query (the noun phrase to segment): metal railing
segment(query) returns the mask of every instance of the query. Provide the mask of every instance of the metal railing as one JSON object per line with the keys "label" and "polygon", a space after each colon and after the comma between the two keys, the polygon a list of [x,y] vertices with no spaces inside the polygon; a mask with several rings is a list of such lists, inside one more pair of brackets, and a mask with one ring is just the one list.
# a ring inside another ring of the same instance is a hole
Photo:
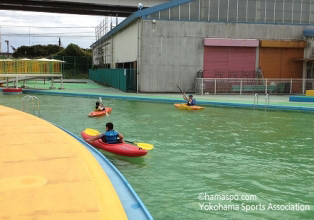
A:
{"label": "metal railing", "polygon": [[264,94],[305,94],[306,90],[314,90],[314,79],[300,79],[296,78],[284,79],[266,78],[262,79],[258,78],[195,78],[195,93],[203,95],[210,94],[253,94],[257,93]]}
{"label": "metal railing", "polygon": [[257,92],[254,96],[254,111],[256,109],[256,105],[258,108],[258,95]]}
{"label": "metal railing", "polygon": [[[29,100],[33,101],[32,102],[32,106],[33,116],[35,113],[35,100],[37,100],[37,111],[39,118],[40,116],[40,102],[38,98],[39,97],[27,95],[23,97],[22,100],[22,110],[26,112],[29,112],[28,105]],[[24,103],[26,99],[26,109],[24,109],[25,104]]]}
{"label": "metal railing", "polygon": [[269,94],[266,94],[265,101],[265,111],[266,113],[266,109],[269,105],[269,100],[270,102],[269,98]]}

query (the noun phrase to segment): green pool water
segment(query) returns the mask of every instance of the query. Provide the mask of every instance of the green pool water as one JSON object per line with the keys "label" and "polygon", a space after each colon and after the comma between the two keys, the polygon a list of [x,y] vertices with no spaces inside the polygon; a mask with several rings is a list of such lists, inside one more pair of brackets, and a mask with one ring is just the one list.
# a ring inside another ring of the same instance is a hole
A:
{"label": "green pool water", "polygon": [[[154,149],[149,152],[147,156],[140,158],[128,158],[101,151],[119,170],[132,186],[155,219],[292,219],[313,219],[314,213],[314,147],[313,114],[309,113],[270,111],[256,111],[249,109],[207,107],[201,111],[189,111],[176,109],[172,103],[158,103],[118,100],[111,99],[103,100],[106,105],[113,108],[112,112],[109,117],[88,118],[88,113],[93,109],[97,99],[43,95],[36,95],[40,101],[40,113],[42,118],[63,127],[80,137],[80,132],[88,127],[103,131],[107,122],[113,122],[116,129],[124,135],[126,140],[147,142],[155,145]],[[22,110],[22,95],[0,95],[0,104]],[[285,209],[310,209],[309,211],[291,210],[273,210],[278,204]],[[249,198],[245,195],[251,195],[250,200],[244,200]],[[226,202],[227,195],[231,197]],[[248,208],[255,210],[242,210]]]}

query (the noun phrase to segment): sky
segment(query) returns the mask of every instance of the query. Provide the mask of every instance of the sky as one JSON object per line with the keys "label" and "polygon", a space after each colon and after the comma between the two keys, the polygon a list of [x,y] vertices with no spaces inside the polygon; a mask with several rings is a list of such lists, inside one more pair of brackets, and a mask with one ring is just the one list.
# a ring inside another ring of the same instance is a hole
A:
{"label": "sky", "polygon": [[[17,48],[21,46],[44,45],[52,44],[59,45],[59,36],[61,41],[61,45],[65,48],[70,43],[76,44],[82,48],[89,48],[96,40],[95,28],[102,22],[106,20],[106,16],[98,16],[78,15],[64,14],[50,13],[30,12],[18,11],[0,10],[0,22],[1,44],[2,52],[7,52],[7,46],[9,42],[9,53],[14,52],[11,47]],[[111,22],[115,27],[117,20],[115,17],[107,17],[108,25],[109,26]],[[121,22],[125,18],[119,18],[117,22]]]}

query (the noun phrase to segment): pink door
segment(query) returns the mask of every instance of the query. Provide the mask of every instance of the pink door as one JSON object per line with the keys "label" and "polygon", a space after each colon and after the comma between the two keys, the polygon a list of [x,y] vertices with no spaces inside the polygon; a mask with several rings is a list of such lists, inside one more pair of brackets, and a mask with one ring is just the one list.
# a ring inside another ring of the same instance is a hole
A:
{"label": "pink door", "polygon": [[216,46],[204,46],[204,78],[254,78],[255,71],[256,53],[256,47],[238,47],[220,46],[222,47]]}

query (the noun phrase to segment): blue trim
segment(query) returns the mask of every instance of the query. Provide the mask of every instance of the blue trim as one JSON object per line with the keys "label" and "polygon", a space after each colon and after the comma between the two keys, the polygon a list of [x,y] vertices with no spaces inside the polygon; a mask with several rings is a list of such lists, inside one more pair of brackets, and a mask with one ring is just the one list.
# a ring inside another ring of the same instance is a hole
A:
{"label": "blue trim", "polygon": [[303,32],[303,36],[308,37],[314,37],[314,30],[312,29],[304,29]]}
{"label": "blue trim", "polygon": [[22,92],[3,92],[2,90],[3,94],[7,95],[18,94],[22,94]]}
{"label": "blue trim", "polygon": [[289,101],[300,102],[314,102],[314,96],[290,96],[289,99]]}
{"label": "blue trim", "polygon": [[103,36],[98,40],[91,45],[90,47],[93,48],[112,36],[134,21],[138,18],[147,16],[147,15],[155,13],[159,11],[174,7],[185,3],[194,1],[196,0],[173,0],[170,2],[164,3],[156,6],[137,11],[132,14],[124,20],[113,29]]}
{"label": "blue trim", "polygon": [[[100,98],[98,97],[107,98],[126,100],[148,101],[152,102],[175,103],[181,103],[185,102],[181,99],[168,99],[143,97],[127,96],[108,95],[98,94],[83,94],[59,92],[56,93],[51,91],[35,90],[23,90],[23,93],[28,94],[46,94],[53,95],[74,96],[81,97],[96,98]],[[233,103],[225,102],[217,102],[211,101],[197,100],[197,105],[214,106],[230,107],[247,108],[254,108],[254,104]],[[290,106],[281,106],[269,105],[271,106],[266,106],[267,110],[282,110],[295,111],[314,112],[314,107]],[[265,105],[261,104],[257,106],[255,107],[257,108],[264,109]]]}
{"label": "blue trim", "polygon": [[129,183],[116,167],[103,155],[97,150],[95,148],[88,144],[80,138],[69,131],[55,124],[54,125],[69,134],[77,140],[88,149],[97,160],[109,178],[113,185],[118,195],[126,213],[128,219],[133,220],[142,220],[147,219],[152,220],[153,218],[137,194],[134,190]]}
{"label": "blue trim", "polygon": [[187,20],[183,19],[179,20],[175,19],[151,18],[149,18],[145,17],[145,20],[154,20],[169,21],[186,22],[199,22],[216,23],[220,23],[237,24],[258,24],[263,25],[267,24],[274,25],[285,25],[292,26],[290,25],[297,26],[314,26],[314,23],[309,24],[307,23],[302,24],[298,23],[291,23],[267,22],[254,22],[236,21],[227,21],[209,20],[211,21],[205,20]]}

